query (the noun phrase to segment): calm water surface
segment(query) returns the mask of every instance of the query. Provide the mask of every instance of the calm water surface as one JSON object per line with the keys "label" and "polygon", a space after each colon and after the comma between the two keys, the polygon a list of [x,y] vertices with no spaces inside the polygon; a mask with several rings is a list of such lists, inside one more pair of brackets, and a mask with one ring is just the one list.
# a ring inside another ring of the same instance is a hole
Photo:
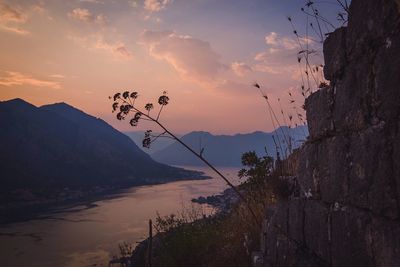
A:
{"label": "calm water surface", "polygon": [[[125,241],[132,243],[143,240],[146,236],[149,219],[154,219],[157,211],[161,215],[167,215],[182,210],[182,207],[192,205],[190,200],[199,196],[205,196],[218,193],[227,188],[226,184],[222,180],[206,169],[196,167],[197,170],[201,170],[214,179],[195,181],[184,181],[152,186],[144,186],[127,189],[111,199],[96,201],[92,207],[77,206],[46,219],[41,219],[0,226],[0,266],[17,267],[27,266],[54,267],[106,266],[110,257],[117,254],[118,244]],[[221,168],[220,170],[231,179],[234,183],[238,182],[237,173],[238,169],[232,168]]]}

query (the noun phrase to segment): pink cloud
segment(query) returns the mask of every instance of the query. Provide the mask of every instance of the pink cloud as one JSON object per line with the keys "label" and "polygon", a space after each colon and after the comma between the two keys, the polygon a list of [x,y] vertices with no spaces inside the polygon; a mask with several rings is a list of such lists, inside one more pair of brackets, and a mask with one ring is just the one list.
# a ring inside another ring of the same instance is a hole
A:
{"label": "pink cloud", "polygon": [[231,68],[236,75],[242,77],[249,73],[253,71],[251,67],[245,63],[241,62],[235,62],[231,64]]}
{"label": "pink cloud", "polygon": [[26,23],[28,18],[27,14],[23,12],[20,8],[14,7],[4,3],[0,3],[0,28],[1,30],[21,35],[26,35],[30,33],[26,30],[22,29],[19,25],[24,24]]}
{"label": "pink cloud", "polygon": [[16,8],[6,4],[2,3],[0,3],[0,21],[5,22],[3,21],[10,22],[25,23],[27,19],[27,16],[20,10]]}
{"label": "pink cloud", "polygon": [[132,54],[126,46],[124,42],[120,41],[113,41],[105,40],[104,36],[100,34],[93,34],[93,35],[82,37],[71,35],[67,37],[80,46],[90,50],[101,50],[106,51],[115,56],[119,59],[127,60],[131,60],[134,56]]}
{"label": "pink cloud", "polygon": [[[308,45],[309,49],[314,51],[318,45],[317,43],[308,38],[300,37],[297,41],[294,36],[293,38],[280,35],[275,32],[272,32],[265,36],[265,43],[267,44],[267,48],[263,51],[256,54],[254,58],[256,62],[252,67],[255,71],[273,74],[285,74],[283,73],[291,74],[296,73],[296,75],[291,75],[290,78],[299,77],[298,68],[298,52]],[[319,58],[316,56],[317,62]]]}
{"label": "pink cloud", "polygon": [[10,71],[6,71],[4,76],[0,76],[0,86],[8,86],[6,87],[15,86],[26,85],[38,87],[46,87],[54,89],[60,89],[61,87],[59,83],[57,82],[49,81],[31,77],[31,76],[27,75],[17,72]]}
{"label": "pink cloud", "polygon": [[219,55],[215,52],[213,50],[208,42],[185,35],[179,35],[170,31],[153,31],[145,30],[142,34],[140,39],[141,43],[147,48],[151,56],[160,60],[164,60],[174,67],[175,70],[183,77],[200,81],[213,81],[216,77],[220,69],[226,68],[219,60]]}
{"label": "pink cloud", "polygon": [[158,12],[163,9],[169,4],[173,1],[171,0],[145,0],[144,3],[144,8],[149,11],[152,12]]}
{"label": "pink cloud", "polygon": [[69,17],[77,20],[89,23],[92,23],[105,24],[107,19],[105,16],[106,15],[100,14],[96,15],[92,13],[87,9],[80,8],[76,8],[69,12],[68,15]]}
{"label": "pink cloud", "polygon": [[275,47],[275,49],[282,49],[289,50],[298,49],[299,47],[298,43],[292,38],[283,37],[279,36],[278,35],[276,32],[271,32],[265,37],[265,41],[267,45],[269,45],[273,47]]}
{"label": "pink cloud", "polygon": [[132,58],[132,53],[131,53],[123,42],[115,42],[113,43],[107,42],[101,39],[99,39],[95,45],[94,47],[98,49],[101,49],[106,50],[116,55],[121,58],[128,60]]}

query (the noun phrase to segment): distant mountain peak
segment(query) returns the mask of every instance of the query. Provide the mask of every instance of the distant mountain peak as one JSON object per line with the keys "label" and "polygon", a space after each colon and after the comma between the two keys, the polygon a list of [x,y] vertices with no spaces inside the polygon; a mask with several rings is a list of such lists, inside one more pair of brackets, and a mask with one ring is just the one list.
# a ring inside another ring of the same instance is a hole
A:
{"label": "distant mountain peak", "polygon": [[20,98],[16,98],[14,99],[13,99],[5,101],[0,101],[0,105],[3,106],[21,109],[33,109],[37,108],[37,107],[30,103]]}
{"label": "distant mountain peak", "polygon": [[[294,141],[293,148],[297,148],[306,137],[308,132],[306,126],[301,126],[293,128],[285,127],[279,128],[272,132],[267,132],[257,131],[250,133],[243,133],[231,135],[214,135],[207,132],[197,131],[188,133],[182,137],[186,144],[193,148],[196,152],[204,148],[204,156],[208,161],[217,166],[223,166],[240,167],[242,154],[249,151],[254,151],[260,156],[266,154],[266,150],[271,152],[270,154],[275,155],[276,149],[275,141],[273,140],[274,136],[279,136],[278,141],[281,140],[283,135],[290,135]],[[203,164],[199,160],[178,143],[175,142],[152,154],[152,157],[158,161],[166,164],[195,166]],[[284,152],[287,152],[287,147],[283,142],[281,145]]]}
{"label": "distant mountain peak", "polygon": [[212,135],[211,133],[204,131],[193,131],[188,134],[186,135]]}
{"label": "distant mountain peak", "polygon": [[58,106],[63,107],[76,109],[76,108],[70,105],[65,102],[58,102],[56,103],[47,105],[50,106]]}
{"label": "distant mountain peak", "polygon": [[7,103],[23,103],[31,105],[31,104],[24,100],[20,98],[14,98],[14,99],[3,101],[0,102]]}
{"label": "distant mountain peak", "polygon": [[64,102],[60,102],[58,103],[50,104],[41,106],[40,109],[49,110],[58,113],[58,114],[71,120],[77,122],[83,122],[89,119],[90,120],[95,119],[97,120],[98,118],[88,114],[81,110]]}
{"label": "distant mountain peak", "polygon": [[39,108],[54,110],[60,110],[67,111],[69,110],[78,111],[82,113],[84,113],[84,112],[64,102],[59,102],[57,103],[44,105]]}

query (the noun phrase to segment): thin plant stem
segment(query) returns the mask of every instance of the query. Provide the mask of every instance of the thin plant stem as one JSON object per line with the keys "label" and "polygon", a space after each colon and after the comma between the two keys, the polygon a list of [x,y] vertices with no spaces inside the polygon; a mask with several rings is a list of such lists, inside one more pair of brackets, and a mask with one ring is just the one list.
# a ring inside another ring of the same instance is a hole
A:
{"label": "thin plant stem", "polygon": [[[158,120],[159,116],[156,119],[145,113],[133,106],[132,107],[135,111],[139,112],[148,119],[154,122],[155,123],[164,130],[164,132],[171,136],[171,137],[183,146],[202,161],[217,174],[221,178],[226,182],[228,186],[232,188],[242,201],[246,204],[248,209],[252,215],[253,218],[255,223],[259,226],[260,222],[248,201],[246,199],[242,194],[224,175],[210,163],[201,155],[195,151],[193,149],[171,132]],[[125,100],[122,101],[126,102]]]}

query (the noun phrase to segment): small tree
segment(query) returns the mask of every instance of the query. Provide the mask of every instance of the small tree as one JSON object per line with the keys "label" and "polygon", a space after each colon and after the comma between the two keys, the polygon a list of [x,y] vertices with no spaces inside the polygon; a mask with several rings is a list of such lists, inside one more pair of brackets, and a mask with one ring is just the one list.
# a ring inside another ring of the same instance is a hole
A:
{"label": "small tree", "polygon": [[[276,162],[271,156],[258,157],[254,151],[243,153],[242,158],[242,163],[244,168],[239,171],[239,178],[246,178],[246,181],[242,185],[246,187],[247,191],[252,193],[249,197],[253,202],[262,204],[265,206],[268,202],[268,198],[272,197],[280,199],[287,199],[291,193],[291,189],[289,184],[285,177],[288,176],[285,164],[279,159],[279,153]],[[265,202],[259,201],[264,198]]]}

